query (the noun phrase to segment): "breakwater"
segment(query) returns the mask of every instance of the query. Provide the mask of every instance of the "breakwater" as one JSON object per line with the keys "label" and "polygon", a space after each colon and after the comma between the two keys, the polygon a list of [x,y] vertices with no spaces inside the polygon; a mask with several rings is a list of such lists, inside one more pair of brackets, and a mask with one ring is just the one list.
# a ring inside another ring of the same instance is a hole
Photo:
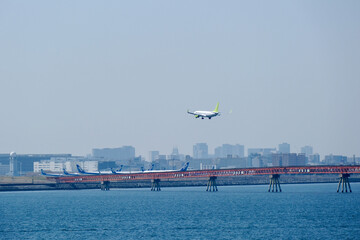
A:
{"label": "breakwater", "polygon": [[[69,190],[92,189],[101,189],[101,183],[93,182],[95,183],[66,183],[62,184],[49,180],[42,176],[38,176],[36,177],[4,177],[0,178],[0,191],[18,191],[53,190]],[[323,174],[325,175],[317,174],[311,175],[281,175],[280,180],[281,184],[317,183],[337,183],[339,180],[339,174]],[[260,176],[247,176],[225,177],[219,177],[217,180],[217,186],[236,185],[268,185],[270,180],[268,175],[264,175]],[[206,186],[209,179],[201,178],[194,178],[192,179],[162,179],[160,183],[161,188],[168,187]],[[151,188],[151,180],[138,180],[134,181],[128,180],[129,181],[113,182],[108,183],[110,188]],[[350,177],[350,182],[360,182],[360,174],[355,174]]]}

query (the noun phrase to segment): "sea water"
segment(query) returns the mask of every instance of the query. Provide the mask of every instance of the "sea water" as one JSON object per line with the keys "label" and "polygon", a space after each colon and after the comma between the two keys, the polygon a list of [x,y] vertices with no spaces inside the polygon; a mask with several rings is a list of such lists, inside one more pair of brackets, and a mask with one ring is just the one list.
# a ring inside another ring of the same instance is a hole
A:
{"label": "sea water", "polygon": [[264,185],[252,186],[220,186],[218,192],[205,192],[206,187],[164,188],[159,192],[152,192],[148,189],[113,189],[109,191],[91,190],[56,191],[10,192],[0,192],[0,239],[266,239],[360,239],[360,183],[351,183],[353,193],[336,193],[337,184],[296,184],[282,185],[283,193],[271,193],[267,192],[268,187]]}

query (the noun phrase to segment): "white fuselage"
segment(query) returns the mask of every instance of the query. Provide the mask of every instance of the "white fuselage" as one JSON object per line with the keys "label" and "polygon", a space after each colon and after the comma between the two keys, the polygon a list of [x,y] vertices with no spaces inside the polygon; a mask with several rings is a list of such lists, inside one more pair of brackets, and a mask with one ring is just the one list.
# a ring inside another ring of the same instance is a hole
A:
{"label": "white fuselage", "polygon": [[145,170],[144,173],[156,173],[171,172],[177,172],[181,170]]}
{"label": "white fuselage", "polygon": [[218,113],[217,112],[209,111],[196,111],[195,110],[194,115],[197,115],[201,117],[214,117],[218,115]]}

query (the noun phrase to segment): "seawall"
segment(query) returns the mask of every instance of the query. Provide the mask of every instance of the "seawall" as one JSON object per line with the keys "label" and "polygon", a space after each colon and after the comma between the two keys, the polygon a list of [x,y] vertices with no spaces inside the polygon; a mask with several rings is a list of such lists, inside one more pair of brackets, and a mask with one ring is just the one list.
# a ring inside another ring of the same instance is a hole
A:
{"label": "seawall", "polygon": [[[92,189],[101,189],[101,183],[82,183],[60,184],[49,180],[42,176],[37,176],[35,177],[0,177],[0,191],[23,191],[56,190],[69,190]],[[280,184],[291,184],[314,183],[336,183],[340,180],[338,174],[318,174],[316,175],[281,175],[280,180]],[[218,186],[235,185],[269,185],[269,175],[263,175],[261,176],[247,176],[225,177],[220,177],[216,180]],[[202,178],[195,178],[193,179],[188,179],[184,180],[176,179],[162,179],[160,183],[161,188],[168,187],[206,186],[208,179]],[[151,180],[143,180],[139,181],[110,182],[110,188],[151,188]],[[360,174],[355,174],[350,176],[350,182],[360,182]]]}

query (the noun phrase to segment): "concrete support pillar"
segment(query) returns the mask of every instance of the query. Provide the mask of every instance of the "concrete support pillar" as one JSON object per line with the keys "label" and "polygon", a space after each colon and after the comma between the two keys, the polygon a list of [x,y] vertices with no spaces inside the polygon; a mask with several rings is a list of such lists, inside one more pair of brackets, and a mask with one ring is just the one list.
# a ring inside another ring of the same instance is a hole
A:
{"label": "concrete support pillar", "polygon": [[349,188],[349,193],[351,193],[352,192],[349,180],[350,174],[346,173],[342,173],[344,174],[340,174],[339,177],[340,177],[338,186],[337,191],[338,193],[340,189],[340,185],[341,187],[341,191],[342,193],[346,192],[347,193]]}
{"label": "concrete support pillar", "polygon": [[155,179],[151,180],[151,191],[161,191],[160,184],[160,179]]}
{"label": "concrete support pillar", "polygon": [[110,189],[110,181],[102,181],[101,184],[101,190],[104,191],[109,191]]}
{"label": "concrete support pillar", "polygon": [[218,191],[217,185],[216,182],[217,177],[215,176],[211,176],[213,177],[210,177],[207,184],[207,188],[206,191],[211,191],[209,192],[214,191],[212,192]]}
{"label": "concrete support pillar", "polygon": [[282,192],[279,179],[280,177],[280,175],[278,174],[273,174],[269,176],[270,180],[270,182],[268,192],[272,191],[273,192],[274,192],[274,188],[277,193],[279,189],[279,192]]}

